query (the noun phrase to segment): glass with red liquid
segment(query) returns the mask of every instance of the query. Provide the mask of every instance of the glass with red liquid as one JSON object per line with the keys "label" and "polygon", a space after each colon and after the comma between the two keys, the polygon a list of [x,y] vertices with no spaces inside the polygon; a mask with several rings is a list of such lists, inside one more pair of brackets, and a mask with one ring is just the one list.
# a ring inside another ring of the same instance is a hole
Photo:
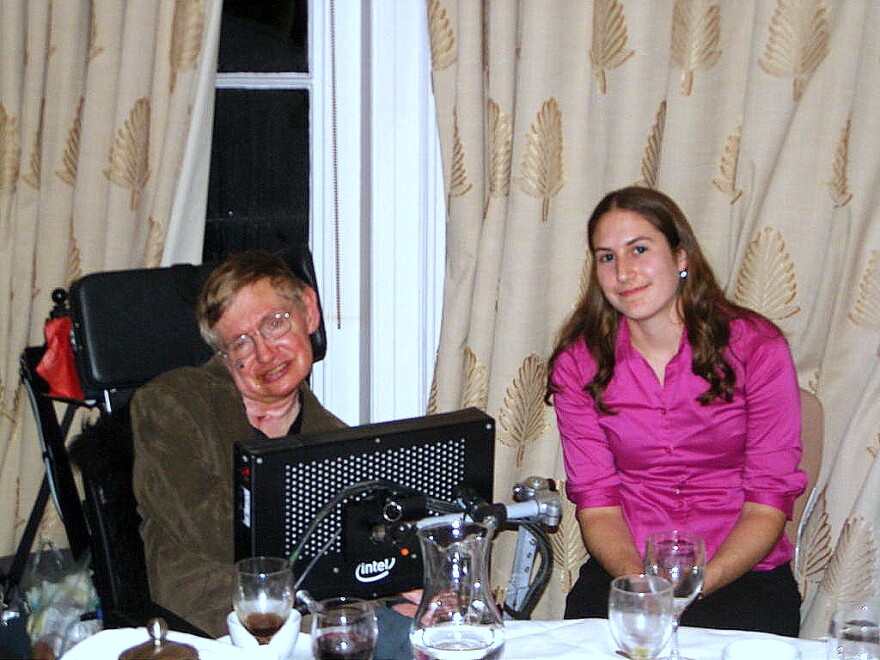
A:
{"label": "glass with red liquid", "polygon": [[316,660],[373,660],[376,650],[378,634],[378,625],[374,606],[369,602],[354,598],[340,597],[319,601],[311,608],[312,618],[311,638],[313,655]]}
{"label": "glass with red liquid", "polygon": [[293,605],[293,578],[289,560],[282,558],[261,556],[243,559],[236,563],[236,574],[233,598],[233,607],[241,623],[257,640],[260,644],[267,644],[289,618]]}

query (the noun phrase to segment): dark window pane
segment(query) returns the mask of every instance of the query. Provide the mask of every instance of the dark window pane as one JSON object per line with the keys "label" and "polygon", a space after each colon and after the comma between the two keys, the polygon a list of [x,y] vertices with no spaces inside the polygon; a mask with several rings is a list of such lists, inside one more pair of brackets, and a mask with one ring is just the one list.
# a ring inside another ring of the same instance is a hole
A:
{"label": "dark window pane", "polygon": [[234,90],[221,89],[216,92],[214,127],[209,185],[204,259],[213,261],[231,251],[249,248],[277,249],[292,242],[307,241],[309,217],[309,103],[307,90]]}
{"label": "dark window pane", "polygon": [[308,11],[307,0],[224,0],[218,59],[218,72],[308,72],[307,45],[307,27]]}

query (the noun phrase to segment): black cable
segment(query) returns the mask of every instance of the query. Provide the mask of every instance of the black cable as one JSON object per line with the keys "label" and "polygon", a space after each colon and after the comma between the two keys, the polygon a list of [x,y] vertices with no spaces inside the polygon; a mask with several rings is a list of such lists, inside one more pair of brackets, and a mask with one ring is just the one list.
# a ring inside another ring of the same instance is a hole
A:
{"label": "black cable", "polygon": [[[289,558],[291,566],[295,565],[303,551],[307,542],[318,527],[334,510],[341,503],[348,498],[356,497],[361,494],[380,490],[397,491],[408,490],[402,485],[386,480],[372,480],[353,484],[341,490],[326,504],[320,509],[300,539]],[[301,584],[320,558],[326,551],[330,544],[340,536],[342,530],[338,529],[316,554],[305,568],[297,580],[297,586]],[[439,512],[453,513],[461,511],[460,507],[452,503],[430,497],[426,499],[427,505],[430,509]]]}
{"label": "black cable", "polygon": [[460,513],[464,511],[461,506],[455,503],[445,501],[428,497],[426,501],[428,508],[439,513]]}
{"label": "black cable", "polygon": [[[545,590],[552,576],[553,558],[553,551],[551,543],[542,525],[530,522],[518,523],[531,533],[536,542],[536,549],[540,562],[534,578],[530,584],[520,608],[516,610],[504,604],[504,609],[513,619],[529,619]],[[326,504],[318,512],[302,536],[290,557],[291,565],[294,565],[302,553],[308,540],[318,527],[344,499],[355,497],[361,494],[378,490],[407,490],[402,485],[386,480],[372,480],[356,483],[341,490]],[[462,512],[461,505],[427,497],[427,504],[430,509],[437,512],[454,513]],[[335,533],[308,565],[298,579],[297,584],[301,584],[316,562],[329,546],[340,535],[341,529]]]}
{"label": "black cable", "polygon": [[334,542],[340,537],[343,530],[340,526],[334,534],[330,536],[324,544],[307,565],[300,576],[296,581],[294,585],[294,592],[299,589],[299,586],[312,569],[317,562],[330,546]]}
{"label": "black cable", "polygon": [[291,566],[295,564],[309,539],[317,528],[345,498],[355,497],[363,493],[378,490],[393,490],[404,488],[396,483],[384,480],[372,480],[370,481],[358,482],[341,490],[326,504],[318,512],[306,530],[291,554],[290,559]]}

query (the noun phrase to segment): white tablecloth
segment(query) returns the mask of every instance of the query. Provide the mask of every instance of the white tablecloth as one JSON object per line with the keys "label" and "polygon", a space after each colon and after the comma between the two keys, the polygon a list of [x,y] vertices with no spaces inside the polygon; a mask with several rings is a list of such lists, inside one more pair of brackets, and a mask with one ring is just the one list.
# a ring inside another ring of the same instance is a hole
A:
{"label": "white tablecloth", "polygon": [[[586,620],[510,622],[506,624],[506,640],[503,660],[534,660],[538,659],[571,660],[588,658],[621,660],[621,656],[615,654],[617,647],[611,635],[607,620],[587,619]],[[801,660],[825,660],[825,644],[821,642],[787,638],[753,632],[727,631],[682,627],[679,632],[679,644],[682,655],[697,660],[719,660],[726,645],[736,639],[765,638],[784,640],[796,646],[801,654]],[[752,660],[776,660],[772,658],[756,657]]]}
{"label": "white tablecloth", "polygon": [[[606,620],[589,620],[506,622],[506,640],[503,660],[538,660],[542,659],[563,660],[606,659],[620,660]],[[783,639],[797,647],[801,654],[801,660],[825,660],[825,645],[821,642],[776,637],[759,633],[713,630],[682,627],[678,633],[682,654],[694,660],[719,660],[725,646],[733,640],[755,638]],[[148,639],[146,629],[108,629],[82,642],[63,656],[63,660],[89,660],[116,659],[121,652]],[[171,632],[168,637],[175,641],[188,643],[196,647],[202,660],[253,660],[255,655],[229,645],[228,641],[211,640],[180,633]],[[309,637],[300,633],[291,660],[311,660]],[[771,658],[756,657],[752,660],[775,660]]]}

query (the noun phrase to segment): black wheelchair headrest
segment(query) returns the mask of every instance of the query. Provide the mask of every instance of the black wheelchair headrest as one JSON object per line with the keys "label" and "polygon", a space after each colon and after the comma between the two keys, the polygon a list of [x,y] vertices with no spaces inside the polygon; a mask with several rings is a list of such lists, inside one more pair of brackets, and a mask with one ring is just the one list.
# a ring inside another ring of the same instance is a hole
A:
{"label": "black wheelchair headrest", "polygon": [[[81,277],[70,288],[69,303],[73,326],[75,360],[86,399],[101,399],[105,392],[130,392],[160,374],[173,368],[200,365],[211,356],[212,350],[200,337],[195,312],[196,298],[203,283],[216,264],[188,265],[100,272]],[[295,245],[280,252],[296,275],[317,292],[316,278],[310,251],[306,245]],[[326,352],[326,334],[322,317],[320,326],[311,336],[314,361],[322,360]]]}

